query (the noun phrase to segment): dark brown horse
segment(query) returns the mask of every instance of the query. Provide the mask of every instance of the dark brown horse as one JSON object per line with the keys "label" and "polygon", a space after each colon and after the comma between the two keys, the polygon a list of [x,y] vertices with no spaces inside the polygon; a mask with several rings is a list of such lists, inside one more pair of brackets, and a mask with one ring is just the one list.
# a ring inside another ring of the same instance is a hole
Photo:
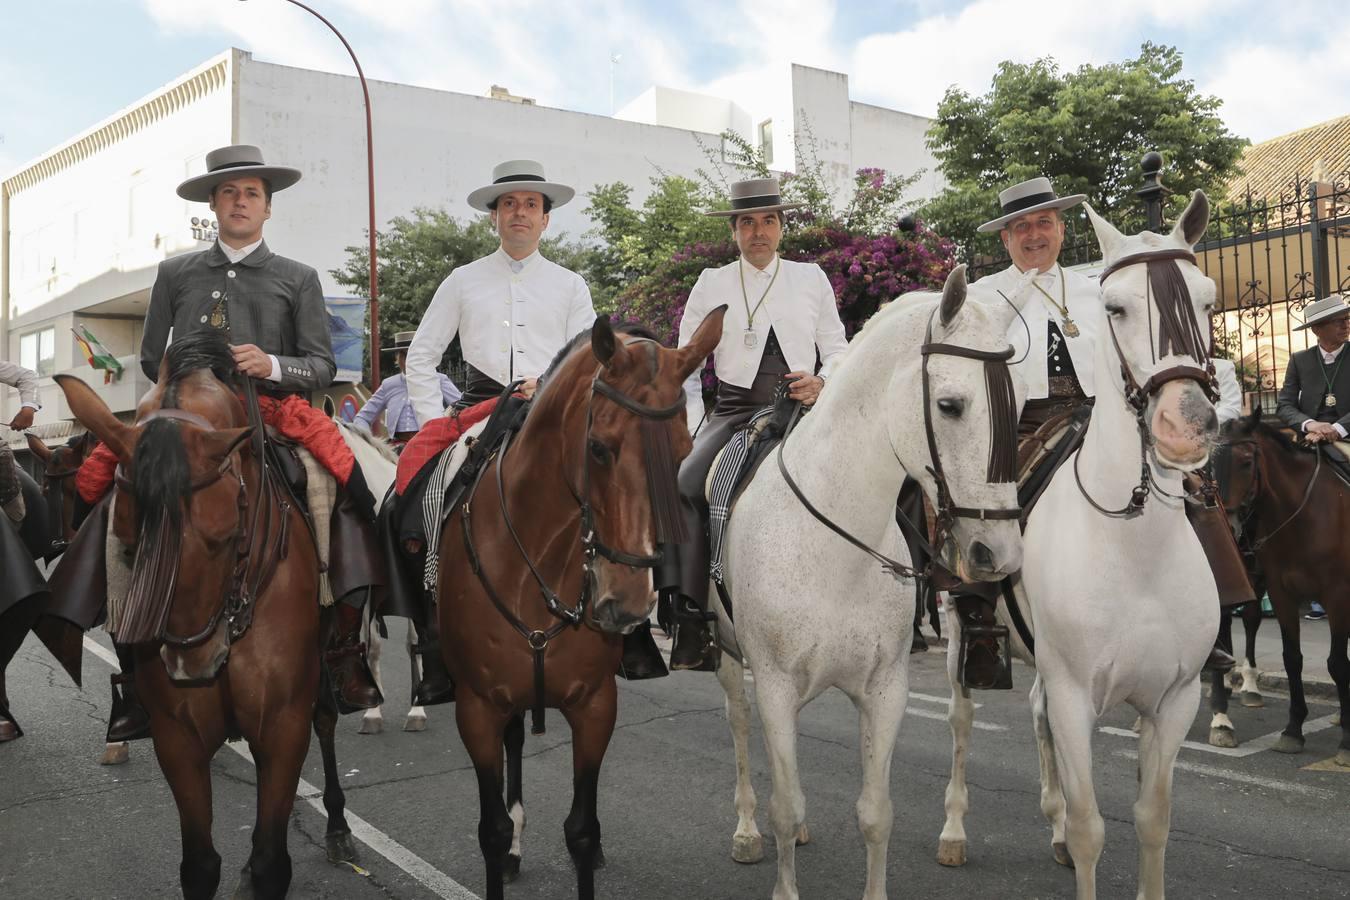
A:
{"label": "dark brown horse", "polygon": [[87,431],[59,446],[49,447],[38,437],[30,432],[25,435],[30,450],[43,465],[42,493],[46,502],[48,527],[51,533],[50,559],[63,551],[75,534],[73,523],[77,493],[75,479],[81,465],[98,443],[97,436]]}
{"label": "dark brown horse", "polygon": [[292,877],[286,838],[299,775],[309,746],[311,722],[321,740],[325,770],[329,858],[351,860],[354,856],[332,749],[337,710],[320,686],[321,617],[318,602],[319,560],[310,529],[269,466],[260,461],[256,436],[236,392],[233,360],[222,337],[212,331],[176,339],[167,352],[158,383],[139,404],[135,426],[120,423],[91,389],[75,377],[56,376],[76,416],[115,453],[120,461],[111,527],[119,541],[135,551],[130,594],[113,619],[118,640],[136,646],[135,683],[150,713],[153,746],[179,811],[182,840],[181,885],[185,898],[213,898],[219,885],[221,860],[212,843],[210,760],[226,739],[242,736],[248,741],[257,772],[257,808],[252,847],[236,896],[284,897]]}
{"label": "dark brown horse", "polygon": [[1308,714],[1302,678],[1303,659],[1299,645],[1300,602],[1317,599],[1326,609],[1331,638],[1328,668],[1339,695],[1342,735],[1336,761],[1350,767],[1350,660],[1346,656],[1350,633],[1350,555],[1346,551],[1346,535],[1350,533],[1350,490],[1320,451],[1314,454],[1299,444],[1293,433],[1262,423],[1259,408],[1251,416],[1228,425],[1223,455],[1215,463],[1228,469],[1224,502],[1246,537],[1250,539],[1266,578],[1269,595],[1281,630],[1284,664],[1290,687],[1290,719],[1274,749],[1289,754],[1304,750],[1303,724]]}
{"label": "dark brown horse", "polygon": [[692,446],[685,418],[682,383],[714,349],[721,336],[722,311],[709,315],[688,346],[674,351],[633,333],[616,333],[603,317],[562,351],[545,375],[519,434],[495,450],[462,510],[449,518],[441,531],[438,594],[443,653],[456,683],[456,715],[460,734],[477,772],[481,805],[479,839],[487,870],[487,898],[501,900],[504,870],[518,866],[519,858],[508,861],[515,825],[503,798],[503,741],[509,734],[513,769],[518,763],[522,713],[532,709],[535,733],[541,733],[544,706],[561,710],[573,736],[573,805],[563,827],[582,899],[594,897],[594,869],[603,859],[597,809],[598,779],[617,714],[616,674],[622,650],[621,635],[647,619],[656,601],[652,568],[663,565],[677,517],[676,470]]}

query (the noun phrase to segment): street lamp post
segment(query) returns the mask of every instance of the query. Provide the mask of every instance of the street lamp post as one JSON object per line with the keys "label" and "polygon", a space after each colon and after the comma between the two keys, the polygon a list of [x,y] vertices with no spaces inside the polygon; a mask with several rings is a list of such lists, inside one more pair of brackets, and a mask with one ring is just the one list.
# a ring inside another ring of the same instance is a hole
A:
{"label": "street lamp post", "polygon": [[369,220],[368,224],[369,242],[369,279],[370,351],[372,378],[372,388],[378,388],[381,381],[380,373],[377,263],[372,120],[368,86],[360,63],[350,44],[333,23],[314,9],[298,0],[286,0],[294,5],[310,13],[324,23],[339,39],[351,57],[356,69],[362,89],[366,124],[366,134],[368,177]]}

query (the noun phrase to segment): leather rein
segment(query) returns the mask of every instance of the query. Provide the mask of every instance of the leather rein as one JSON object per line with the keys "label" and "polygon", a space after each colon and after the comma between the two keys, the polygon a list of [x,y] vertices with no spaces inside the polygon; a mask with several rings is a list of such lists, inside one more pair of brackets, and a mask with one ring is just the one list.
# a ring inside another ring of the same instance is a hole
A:
{"label": "leather rein", "polygon": [[[481,467],[461,509],[462,532],[471,568],[493,604],[514,630],[522,635],[533,652],[534,668],[534,703],[531,708],[531,732],[536,735],[545,734],[544,656],[549,643],[566,628],[580,626],[593,597],[597,580],[594,570],[596,557],[600,556],[612,562],[637,568],[657,568],[663,565],[671,550],[659,541],[657,554],[637,555],[617,550],[603,542],[597,534],[591,498],[590,457],[589,453],[595,397],[603,397],[642,419],[659,422],[671,419],[686,407],[683,393],[676,403],[663,408],[651,407],[637,401],[600,379],[603,366],[593,376],[587,402],[587,424],[582,443],[583,487],[579,494],[568,480],[567,486],[579,508],[579,529],[583,576],[581,593],[574,607],[565,606],[543,576],[522,541],[508,511],[505,490],[504,460],[513,438],[512,430],[505,430],[495,450],[498,506],[504,523],[513,543],[540,591],[546,610],[559,620],[546,629],[531,629],[505,603],[488,576],[472,536],[472,500],[488,466]],[[668,485],[655,483],[650,466],[647,471],[649,488],[654,495],[662,491],[676,492],[673,470]],[[507,386],[502,395],[503,400],[513,393],[521,382],[517,381]]]}
{"label": "leather rein", "polygon": [[[1108,315],[1107,323],[1125,387],[1125,400],[1133,411],[1140,440],[1141,473],[1139,483],[1132,488],[1129,500],[1120,509],[1109,509],[1098,503],[1089,493],[1083,483],[1079,469],[1080,452],[1075,452],[1073,462],[1075,480],[1082,496],[1098,512],[1110,518],[1130,519],[1142,514],[1149,495],[1155,492],[1178,500],[1183,498],[1167,493],[1155,483],[1148,459],[1149,431],[1146,415],[1149,400],[1167,383],[1179,380],[1195,381],[1214,403],[1219,398],[1217,378],[1212,359],[1205,355],[1205,366],[1177,365],[1154,373],[1140,384],[1120,345],[1113,321]],[[1132,265],[1184,261],[1196,264],[1195,254],[1183,249],[1166,249],[1128,255],[1117,260],[1103,270],[1099,278],[1099,285],[1104,284],[1108,277],[1121,269]],[[1149,318],[1150,349],[1152,353],[1152,314],[1157,301],[1151,275],[1146,281],[1146,308]],[[1194,320],[1188,292],[1185,297],[1188,314]],[[1160,326],[1163,331],[1168,331],[1168,319],[1164,316]],[[1179,335],[1171,338],[1178,344],[1186,346]]]}
{"label": "leather rein", "polygon": [[[800,418],[802,405],[797,403],[776,453],[779,471],[796,498],[810,514],[836,534],[880,563],[883,570],[897,580],[904,578],[918,579],[927,577],[951,539],[957,518],[968,518],[980,520],[1018,520],[1021,515],[1021,508],[992,508],[964,507],[955,505],[936,442],[932,419],[930,377],[927,363],[932,355],[947,355],[995,363],[1006,363],[1015,353],[1011,346],[999,351],[984,351],[952,344],[932,342],[933,315],[930,315],[923,345],[922,388],[925,430],[931,462],[926,468],[936,483],[937,499],[935,514],[937,530],[929,550],[929,562],[924,569],[917,569],[890,558],[873,549],[826,516],[810,502],[788,471],[783,456],[783,448]],[[991,447],[991,454],[997,454],[1000,448]],[[991,396],[989,400],[991,407],[996,399]],[[1015,434],[1004,438],[1015,440]],[[1012,419],[1016,419],[1014,408]]]}

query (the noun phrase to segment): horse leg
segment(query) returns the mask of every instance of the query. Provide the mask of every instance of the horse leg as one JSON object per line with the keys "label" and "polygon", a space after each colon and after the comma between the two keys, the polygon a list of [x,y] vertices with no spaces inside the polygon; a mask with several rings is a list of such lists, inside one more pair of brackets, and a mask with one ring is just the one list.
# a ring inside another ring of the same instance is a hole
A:
{"label": "horse leg", "polygon": [[[1228,713],[1231,694],[1226,674],[1218,671],[1211,671],[1210,676],[1210,707],[1212,714],[1208,743],[1214,747],[1233,748],[1238,746],[1234,728]],[[1220,615],[1218,646],[1231,654],[1233,649],[1232,636],[1232,617],[1225,609]]]}
{"label": "horse leg", "polygon": [[354,862],[358,858],[345,815],[345,795],[341,787],[335,752],[335,737],[338,712],[335,700],[325,673],[314,711],[312,721],[314,732],[319,740],[325,779],[323,802],[328,816],[325,835],[325,845],[327,857],[331,863]]}
{"label": "horse leg", "polygon": [[524,739],[524,728],[523,715],[517,714],[508,721],[504,737],[506,760],[506,801],[508,812],[513,824],[513,833],[511,846],[504,864],[503,879],[506,883],[513,882],[519,875],[522,859],[522,839],[526,821],[523,802],[522,763]]}
{"label": "horse leg", "polygon": [[1243,706],[1250,708],[1260,708],[1264,706],[1264,700],[1260,692],[1256,662],[1256,639],[1258,630],[1262,623],[1263,617],[1260,600],[1246,605],[1241,609],[1245,633],[1245,651],[1240,670],[1242,680],[1239,691],[1240,700]]}
{"label": "horse leg", "polygon": [[738,819],[736,830],[733,836],[732,857],[736,862],[747,864],[758,863],[763,857],[763,840],[755,821],[756,797],[751,780],[748,751],[750,718],[750,706],[744,683],[744,665],[728,651],[720,655],[717,676],[726,696],[726,712],[733,741],[736,763],[736,782],[734,801]]}
{"label": "horse leg", "polygon": [[565,841],[576,868],[579,900],[594,900],[594,870],[604,865],[597,799],[600,768],[614,729],[617,713],[617,688],[614,675],[606,677],[586,706],[565,708],[563,714],[572,730],[574,791],[573,804],[564,824]]}
{"label": "horse leg", "polygon": [[1164,860],[1170,825],[1173,767],[1182,743],[1199,704],[1199,681],[1191,681],[1173,689],[1163,701],[1156,717],[1146,718],[1140,734],[1138,776],[1139,786],[1134,812],[1139,852],[1137,900],[1161,900],[1164,896]]}
{"label": "horse leg", "polygon": [[[415,686],[422,682],[423,672],[420,655],[415,648],[415,635],[413,622],[407,622],[405,643],[410,662],[411,683]],[[427,716],[424,707],[420,705],[412,705],[406,714],[403,730],[407,732],[423,732],[426,728]]]}
{"label": "horse leg", "polygon": [[[380,690],[382,696],[387,696],[383,686],[380,670],[380,663],[384,642],[369,617],[371,604],[367,602],[365,612],[366,619],[363,624],[369,636],[367,647],[367,659],[375,684]],[[364,711],[357,733],[364,734],[381,734],[383,727],[382,706],[376,706]]]}
{"label": "horse leg", "polygon": [[[309,746],[309,723],[293,714],[299,710],[292,708],[279,708],[249,745],[254,757],[257,776],[257,810],[252,839],[252,850],[234,897],[279,900],[287,895],[292,877],[292,865],[287,846],[288,829],[301,769]],[[330,746],[336,717],[335,712],[326,729]],[[327,771],[331,752],[324,753]],[[321,698],[317,708],[322,709],[326,705]],[[315,711],[316,728],[320,713]],[[325,790],[325,804],[330,799]]]}
{"label": "horse leg", "polygon": [[796,739],[801,700],[791,679],[774,672],[755,669],[756,693],[772,775],[772,792],[770,802],[770,816],[778,851],[778,869],[773,900],[798,900],[795,872],[795,850],[797,843],[806,843],[805,802],[798,774]]}
{"label": "horse leg", "polygon": [[479,842],[486,869],[486,900],[504,900],[503,877],[503,863],[511,846],[513,825],[503,800],[503,745],[506,720],[499,711],[488,702],[469,691],[460,690],[456,695],[456,721],[461,738],[475,767],[480,799]]}
{"label": "horse leg", "polygon": [[1033,725],[1039,751],[1041,788],[1040,805],[1043,814],[1050,823],[1052,830],[1052,852],[1057,863],[1069,867],[1074,866],[1065,838],[1065,801],[1055,758],[1055,744],[1048,717],[1045,688],[1039,673],[1034,680],[1030,695],[1033,717]]}
{"label": "horse leg", "polygon": [[1281,633],[1284,665],[1289,684],[1290,700],[1289,718],[1286,727],[1272,749],[1277,752],[1291,754],[1303,752],[1305,744],[1302,727],[1308,713],[1302,678],[1303,659],[1299,643],[1298,605],[1291,599],[1286,603],[1276,605]]}
{"label": "horse leg", "polygon": [[904,662],[897,662],[890,678],[876,679],[866,694],[856,700],[860,715],[860,745],[863,775],[861,792],[857,804],[858,823],[867,849],[867,877],[863,900],[885,900],[887,851],[893,825],[894,814],[890,791],[890,778],[892,757],[908,694],[908,675]]}
{"label": "horse leg", "polygon": [[179,815],[182,850],[180,865],[180,883],[185,900],[209,900],[215,896],[220,880],[221,858],[214,848],[211,837],[212,815],[212,797],[209,754],[197,736],[175,721],[165,721],[157,724],[153,742],[157,760],[173,795]]}
{"label": "horse leg", "polygon": [[1340,712],[1340,723],[1342,735],[1335,761],[1339,766],[1350,767],[1350,660],[1347,656],[1347,646],[1348,642],[1346,634],[1332,635],[1330,650],[1328,660],[1328,670],[1337,688]]}
{"label": "horse leg", "polygon": [[963,866],[966,861],[967,838],[963,823],[969,804],[966,776],[966,764],[973,724],[974,706],[968,694],[959,684],[959,650],[961,635],[959,619],[952,605],[948,604],[947,616],[949,632],[947,652],[947,672],[950,690],[948,720],[952,735],[952,759],[950,776],[944,799],[946,817],[939,841],[938,862],[945,866]]}
{"label": "horse leg", "polygon": [[1074,864],[1078,900],[1096,900],[1095,872],[1104,843],[1104,823],[1097,804],[1092,777],[1091,741],[1095,717],[1089,701],[1076,690],[1074,685],[1065,683],[1058,692],[1046,685],[1047,711],[1053,730],[1056,764],[1065,797],[1065,835],[1069,853]]}

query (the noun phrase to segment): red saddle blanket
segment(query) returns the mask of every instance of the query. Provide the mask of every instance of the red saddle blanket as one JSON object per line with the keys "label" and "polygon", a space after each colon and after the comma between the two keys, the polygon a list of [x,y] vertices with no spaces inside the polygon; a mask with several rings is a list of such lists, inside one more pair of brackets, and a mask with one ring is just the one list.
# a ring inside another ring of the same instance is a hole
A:
{"label": "red saddle blanket", "polygon": [[471,427],[489,416],[496,407],[499,398],[493,398],[426,423],[405,446],[399,458],[395,487],[396,493],[401,496],[418,472],[443,451],[457,441]]}

